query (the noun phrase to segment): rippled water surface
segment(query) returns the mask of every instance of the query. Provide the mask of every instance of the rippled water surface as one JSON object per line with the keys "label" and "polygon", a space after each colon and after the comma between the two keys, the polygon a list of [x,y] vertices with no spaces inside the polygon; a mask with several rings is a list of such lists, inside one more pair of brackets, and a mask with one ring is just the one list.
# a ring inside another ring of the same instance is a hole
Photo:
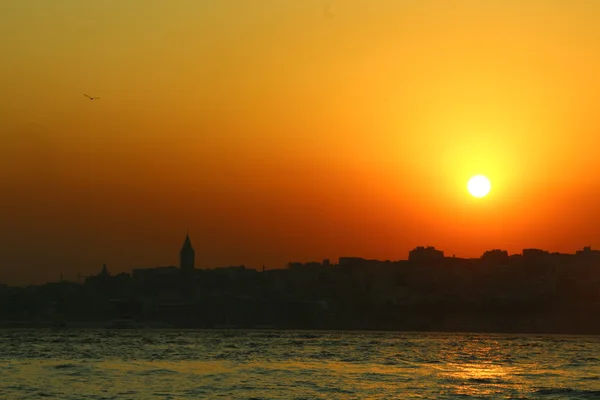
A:
{"label": "rippled water surface", "polygon": [[413,398],[436,399],[495,398],[544,399],[600,399],[600,337],[373,332],[196,331],[22,330],[0,330],[0,399],[186,399],[190,398],[247,399],[367,399]]}

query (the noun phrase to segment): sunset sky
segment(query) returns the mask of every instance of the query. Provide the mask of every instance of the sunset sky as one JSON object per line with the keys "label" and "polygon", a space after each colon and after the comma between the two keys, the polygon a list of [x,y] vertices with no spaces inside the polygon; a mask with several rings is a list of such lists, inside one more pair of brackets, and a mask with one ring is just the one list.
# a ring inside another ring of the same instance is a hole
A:
{"label": "sunset sky", "polygon": [[[416,245],[433,245],[451,256],[478,257],[486,250],[499,247],[513,253],[532,247],[571,253],[586,245],[600,248],[600,2],[593,0],[371,0],[367,1],[273,0],[2,0],[0,10],[0,283],[18,284],[51,281],[99,272],[104,262],[113,274],[135,268],[178,264],[178,253],[188,228],[200,268],[245,264],[250,267],[282,268],[287,261],[309,261],[346,256],[398,260]],[[468,195],[467,179],[479,173],[488,177],[493,185],[489,195],[480,199]],[[83,93],[101,98],[91,102]]]}

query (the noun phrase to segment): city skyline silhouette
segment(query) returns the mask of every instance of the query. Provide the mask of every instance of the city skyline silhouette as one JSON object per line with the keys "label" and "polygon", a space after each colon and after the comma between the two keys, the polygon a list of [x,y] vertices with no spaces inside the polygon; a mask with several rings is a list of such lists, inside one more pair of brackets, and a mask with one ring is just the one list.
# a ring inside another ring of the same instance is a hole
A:
{"label": "city skyline silhouette", "polygon": [[157,266],[116,273],[105,264],[97,273],[87,276],[84,281],[73,282],[65,279],[36,286],[18,287],[0,286],[0,327],[56,327],[131,329],[144,327],[242,329],[326,329],[457,331],[532,333],[571,333],[600,334],[600,323],[593,317],[600,309],[600,252],[587,246],[573,254],[552,253],[541,249],[524,249],[521,254],[512,254],[500,249],[487,250],[478,258],[468,259],[445,255],[443,251],[431,246],[418,246],[410,251],[406,260],[376,260],[357,257],[340,257],[338,261],[289,262],[285,269],[249,269],[242,265],[205,269],[196,269],[196,251],[187,233],[180,250],[178,265]]}
{"label": "city skyline silhouette", "polygon": [[[429,253],[438,254],[441,259],[481,260],[491,253],[502,252],[507,259],[523,256],[526,252],[541,252],[550,256],[568,256],[585,254],[592,255],[600,254],[600,250],[596,250],[589,246],[581,246],[571,252],[561,252],[537,248],[524,248],[519,252],[512,252],[496,247],[483,250],[480,255],[475,257],[465,257],[451,253],[451,255],[443,250],[430,245],[418,245],[408,251],[406,256],[389,259],[366,258],[354,253],[337,256],[338,264],[335,263],[336,258],[326,257],[320,259],[310,259],[300,260],[288,258],[286,262],[280,265],[271,265],[267,267],[265,263],[255,266],[249,266],[243,262],[237,264],[233,263],[216,265],[207,265],[202,259],[202,254],[196,256],[196,252],[193,248],[188,228],[180,255],[180,261],[179,268],[182,268],[181,261],[182,254],[187,251],[192,253],[187,258],[186,264],[188,269],[210,269],[226,268],[230,266],[240,266],[254,270],[280,270],[288,268],[292,264],[298,264],[319,262],[325,260],[333,265],[338,265],[341,259],[359,259],[390,263],[410,261],[413,253],[421,251],[425,254]],[[81,283],[87,277],[94,276],[98,269],[98,265],[102,265],[104,270],[111,264],[109,260],[103,259],[93,265],[85,265],[78,269],[76,273],[66,273],[59,271],[57,276],[53,277],[46,281],[39,280],[35,277],[30,277],[30,281],[13,283],[9,281],[0,283],[5,285],[18,286],[36,285],[58,281],[69,281]],[[152,269],[167,265],[176,267],[171,258],[171,262],[142,265],[132,265],[111,270],[117,274],[129,274],[136,269]],[[111,265],[119,265],[118,262]]]}

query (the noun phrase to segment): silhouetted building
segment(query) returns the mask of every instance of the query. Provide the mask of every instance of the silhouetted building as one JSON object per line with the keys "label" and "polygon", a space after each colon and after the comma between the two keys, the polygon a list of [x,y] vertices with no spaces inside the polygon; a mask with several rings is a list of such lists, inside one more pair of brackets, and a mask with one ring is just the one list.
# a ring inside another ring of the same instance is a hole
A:
{"label": "silhouetted building", "polygon": [[[103,264],[103,266],[99,274],[86,277],[85,284],[88,285],[92,284],[93,285],[99,285],[106,284],[111,276],[107,269],[107,268],[106,264]],[[62,281],[62,273],[61,275],[61,283]]]}
{"label": "silhouetted building", "polygon": [[180,272],[175,266],[163,266],[165,267],[145,268],[132,269],[132,279],[136,285],[145,286],[163,286],[169,284],[173,284],[179,280]]}
{"label": "silhouetted building", "polygon": [[576,251],[576,256],[583,256],[588,257],[592,256],[596,257],[600,256],[600,251],[596,250],[592,250],[591,246],[587,246],[580,250]]}
{"label": "silhouetted building", "polygon": [[437,250],[433,247],[429,246],[427,247],[419,246],[409,252],[409,258],[408,256],[409,261],[434,261],[441,260],[445,257],[443,251]]}
{"label": "silhouetted building", "polygon": [[[106,264],[104,264],[100,273],[98,274],[87,277],[85,281],[86,290],[94,292],[94,290],[98,294],[110,295],[125,294],[130,291],[131,277],[130,273],[120,273],[116,275],[112,275],[108,270]],[[65,283],[63,280],[61,283]]]}
{"label": "silhouetted building", "polygon": [[290,262],[286,265],[288,269],[297,271],[298,270],[318,270],[322,269],[323,265],[321,263],[317,262],[310,262],[306,263],[296,262]]}
{"label": "silhouetted building", "polygon": [[481,257],[481,260],[488,264],[497,265],[503,265],[508,264],[510,259],[507,250],[494,249],[485,252]]}
{"label": "silhouetted building", "polygon": [[365,264],[366,260],[366,259],[358,257],[339,257],[339,266],[357,266]]}
{"label": "silhouetted building", "polygon": [[538,249],[524,249],[522,253],[523,257],[526,261],[541,261],[545,259],[549,254],[549,252],[544,250]]}
{"label": "silhouetted building", "polygon": [[195,267],[194,265],[195,259],[195,252],[192,247],[190,239],[187,233],[184,243],[180,252],[180,268],[182,272],[186,272],[193,271]]}

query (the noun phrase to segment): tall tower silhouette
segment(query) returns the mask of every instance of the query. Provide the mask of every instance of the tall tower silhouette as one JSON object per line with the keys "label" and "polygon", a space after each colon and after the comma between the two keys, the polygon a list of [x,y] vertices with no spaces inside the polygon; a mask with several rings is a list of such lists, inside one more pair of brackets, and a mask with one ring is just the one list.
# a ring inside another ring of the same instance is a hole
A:
{"label": "tall tower silhouette", "polygon": [[180,269],[183,271],[190,271],[194,270],[195,251],[192,247],[190,239],[187,233],[184,243],[180,252]]}

